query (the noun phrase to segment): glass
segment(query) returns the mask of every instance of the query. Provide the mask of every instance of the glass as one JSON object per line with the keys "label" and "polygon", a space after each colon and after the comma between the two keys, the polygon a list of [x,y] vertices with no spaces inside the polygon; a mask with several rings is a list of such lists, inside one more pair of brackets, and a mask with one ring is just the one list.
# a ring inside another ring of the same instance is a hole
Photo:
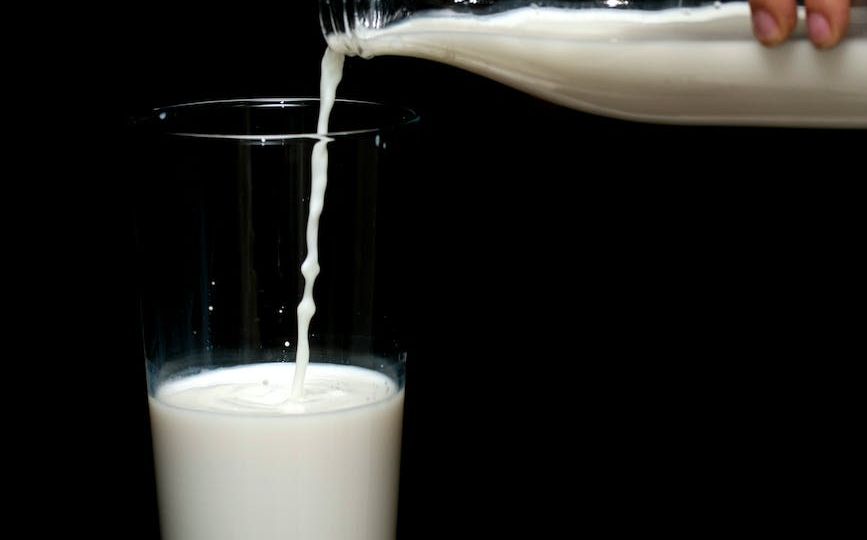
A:
{"label": "glass", "polygon": [[867,128],[867,16],[867,0],[853,0],[847,37],[833,50],[817,51],[807,38],[805,9],[800,8],[796,28],[786,44],[773,48],[762,47],[754,37],[748,0],[600,0],[320,0],[320,22],[329,47],[339,52],[367,58],[384,55],[409,56],[446,63],[498,81],[551,102],[587,112],[636,121],[681,124],[756,125],[811,127]]}
{"label": "glass", "polygon": [[[398,292],[389,286],[399,269],[399,254],[388,242],[394,203],[385,196],[397,176],[392,174],[400,130],[418,120],[412,111],[368,102],[337,100],[326,139],[315,134],[319,105],[316,99],[260,99],[195,103],[158,109],[135,122],[133,172],[136,182],[137,267],[161,529],[163,540],[241,538],[381,539],[394,537],[406,353],[400,343]],[[298,342],[296,309],[305,287],[300,268],[307,251],[305,237],[311,190],[311,155],[316,144],[325,139],[328,152],[328,179],[318,241],[321,272],[315,283],[316,312],[310,327],[311,360],[301,400],[289,397]]]}

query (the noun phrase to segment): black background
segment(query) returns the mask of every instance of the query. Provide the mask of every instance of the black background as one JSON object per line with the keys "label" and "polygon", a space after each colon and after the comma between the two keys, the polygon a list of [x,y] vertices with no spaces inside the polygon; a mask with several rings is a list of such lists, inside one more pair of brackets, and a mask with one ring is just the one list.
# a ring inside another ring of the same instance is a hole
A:
{"label": "black background", "polygon": [[[562,528],[671,531],[733,528],[801,489],[787,471],[797,460],[815,391],[790,382],[828,361],[835,346],[858,325],[839,314],[852,299],[857,254],[857,186],[863,179],[864,131],[656,126],[602,118],[555,106],[455,68],[409,58],[348,59],[339,96],[389,102],[414,107],[422,117],[416,167],[406,172],[405,260],[413,300],[400,521],[401,538],[486,536],[513,533],[539,537]],[[253,96],[316,96],[323,43],[313,1],[200,8],[143,4],[121,14],[102,10],[84,26],[61,28],[40,88],[41,107],[55,127],[25,159],[36,204],[26,225],[18,293],[40,295],[15,314],[31,332],[17,338],[31,355],[48,359],[26,377],[44,376],[43,365],[63,374],[45,385],[61,388],[62,404],[48,404],[46,428],[20,427],[59,467],[25,497],[57,511],[60,526],[106,538],[155,537],[156,525],[144,390],[131,268],[132,220],[123,162],[125,118],[148,107],[195,100]]]}

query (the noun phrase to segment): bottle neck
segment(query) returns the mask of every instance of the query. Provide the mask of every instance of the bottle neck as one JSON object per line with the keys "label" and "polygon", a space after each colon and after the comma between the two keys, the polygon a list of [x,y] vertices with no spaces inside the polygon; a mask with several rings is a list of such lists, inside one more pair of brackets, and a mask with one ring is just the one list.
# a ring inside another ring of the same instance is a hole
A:
{"label": "bottle neck", "polygon": [[490,0],[319,0],[320,21],[323,34],[326,38],[335,35],[349,39],[360,29],[379,29],[418,12],[432,10],[448,10],[458,12],[486,13],[498,9],[505,9],[519,4],[528,3],[521,0],[506,1]]}
{"label": "bottle neck", "polygon": [[388,0],[319,0],[321,29],[326,37],[332,34],[353,34],[360,28],[378,29],[398,18],[402,18],[407,10],[411,9],[412,1]]}

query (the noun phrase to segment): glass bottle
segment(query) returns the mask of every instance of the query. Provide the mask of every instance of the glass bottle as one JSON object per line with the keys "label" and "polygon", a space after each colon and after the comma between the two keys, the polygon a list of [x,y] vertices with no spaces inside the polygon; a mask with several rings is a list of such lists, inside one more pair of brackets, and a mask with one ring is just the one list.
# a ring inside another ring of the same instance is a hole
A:
{"label": "glass bottle", "polygon": [[800,5],[798,26],[789,42],[771,49],[762,46],[753,38],[748,1],[658,1],[624,0],[591,1],[501,0],[319,0],[322,30],[330,47],[345,54],[368,58],[383,55],[411,56],[445,63],[483,75],[544,99],[576,109],[630,120],[682,124],[754,125],[867,128],[867,0],[853,0],[849,33],[842,43],[831,50],[816,50],[806,37],[804,8]]}

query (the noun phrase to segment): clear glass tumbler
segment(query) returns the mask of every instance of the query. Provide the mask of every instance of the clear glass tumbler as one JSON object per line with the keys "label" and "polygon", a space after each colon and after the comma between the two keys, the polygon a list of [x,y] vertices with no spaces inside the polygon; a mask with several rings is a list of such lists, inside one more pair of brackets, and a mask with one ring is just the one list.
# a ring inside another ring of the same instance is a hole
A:
{"label": "clear glass tumbler", "polygon": [[[316,99],[264,99],[205,102],[162,108],[135,122],[134,161],[138,279],[161,529],[164,540],[271,539],[382,539],[395,537],[405,361],[394,310],[399,292],[388,287],[398,269],[399,253],[377,256],[388,248],[388,219],[395,214],[383,195],[397,175],[388,174],[395,133],[418,119],[411,111],[374,103],[337,100],[326,137],[315,135],[319,105]],[[301,396],[291,394],[298,337],[296,309],[305,286],[299,269],[307,253],[305,237],[311,193],[311,153],[318,142],[327,141],[328,181],[318,237],[320,273],[314,290],[316,312],[310,327],[310,359]]]}

